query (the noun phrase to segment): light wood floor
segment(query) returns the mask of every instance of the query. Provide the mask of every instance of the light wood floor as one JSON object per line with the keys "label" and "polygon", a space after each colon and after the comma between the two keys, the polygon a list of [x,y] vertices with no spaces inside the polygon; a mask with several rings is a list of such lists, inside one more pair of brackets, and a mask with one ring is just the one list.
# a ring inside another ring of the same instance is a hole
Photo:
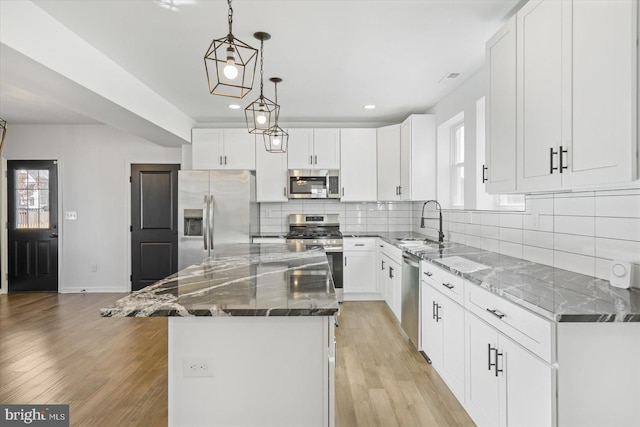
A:
{"label": "light wood floor", "polygon": [[[43,294],[0,295],[0,404],[51,403],[70,404],[71,426],[165,426],[167,422],[167,318],[99,318],[98,310],[122,296],[113,294]],[[348,302],[343,304],[337,333],[336,404],[338,427],[367,426],[449,426],[474,425],[439,377],[414,349],[401,332],[389,309],[382,302]]]}

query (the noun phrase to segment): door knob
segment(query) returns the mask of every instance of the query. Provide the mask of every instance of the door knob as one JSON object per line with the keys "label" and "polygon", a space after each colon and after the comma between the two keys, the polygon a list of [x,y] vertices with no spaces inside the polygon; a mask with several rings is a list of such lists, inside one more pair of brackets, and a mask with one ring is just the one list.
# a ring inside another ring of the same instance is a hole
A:
{"label": "door knob", "polygon": [[48,236],[51,238],[58,238],[58,234],[56,233],[52,233]]}

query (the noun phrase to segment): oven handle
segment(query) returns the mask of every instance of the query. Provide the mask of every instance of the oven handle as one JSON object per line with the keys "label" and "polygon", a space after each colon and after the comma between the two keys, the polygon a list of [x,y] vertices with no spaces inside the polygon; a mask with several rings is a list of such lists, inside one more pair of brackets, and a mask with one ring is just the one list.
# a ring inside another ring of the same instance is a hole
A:
{"label": "oven handle", "polygon": [[343,252],[343,248],[342,246],[338,247],[336,246],[332,246],[334,247],[328,247],[324,248],[325,252],[328,253],[339,253]]}

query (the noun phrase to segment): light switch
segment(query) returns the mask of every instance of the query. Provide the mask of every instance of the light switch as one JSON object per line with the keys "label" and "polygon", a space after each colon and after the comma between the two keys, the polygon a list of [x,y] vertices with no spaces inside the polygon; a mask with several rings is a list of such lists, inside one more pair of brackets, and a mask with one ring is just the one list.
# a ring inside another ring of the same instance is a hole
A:
{"label": "light switch", "polygon": [[76,220],[77,218],[77,212],[75,211],[65,211],[65,220]]}

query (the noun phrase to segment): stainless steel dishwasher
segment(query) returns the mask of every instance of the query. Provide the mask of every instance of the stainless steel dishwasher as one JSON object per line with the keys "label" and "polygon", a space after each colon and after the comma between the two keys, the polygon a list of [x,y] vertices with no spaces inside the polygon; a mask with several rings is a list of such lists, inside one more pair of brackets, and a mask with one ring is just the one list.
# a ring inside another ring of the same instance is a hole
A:
{"label": "stainless steel dishwasher", "polygon": [[419,278],[420,258],[403,252],[402,277],[402,297],[401,302],[402,306],[401,315],[401,327],[415,346],[419,349],[419,304],[420,302],[419,289],[420,276]]}

